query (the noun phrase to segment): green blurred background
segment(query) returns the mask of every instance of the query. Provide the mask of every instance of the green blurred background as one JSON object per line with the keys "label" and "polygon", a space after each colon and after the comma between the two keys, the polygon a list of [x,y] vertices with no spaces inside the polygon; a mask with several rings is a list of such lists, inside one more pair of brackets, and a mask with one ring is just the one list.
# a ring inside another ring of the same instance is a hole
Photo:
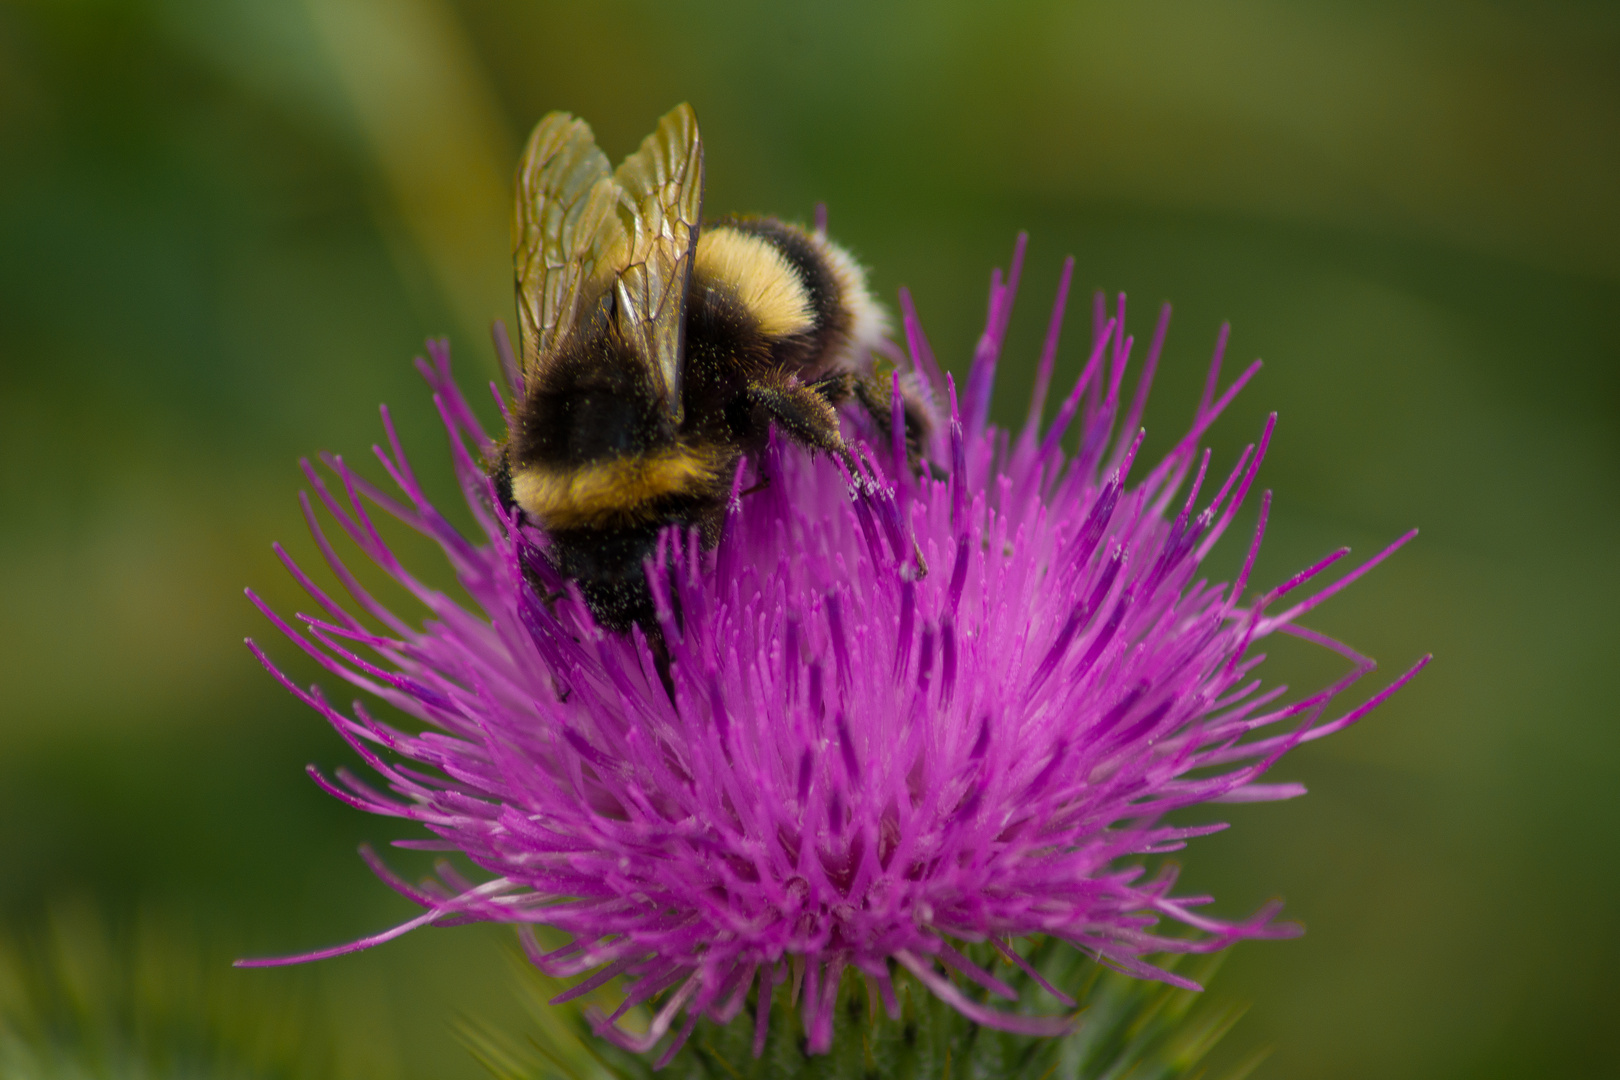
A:
{"label": "green blurred background", "polygon": [[[1016,417],[1062,256],[1076,255],[1078,287],[1128,290],[1140,336],[1163,298],[1178,304],[1149,431],[1160,448],[1186,423],[1219,322],[1232,320],[1234,359],[1268,364],[1215,435],[1227,459],[1274,408],[1282,421],[1264,477],[1278,497],[1260,581],[1273,581],[1343,541],[1366,555],[1412,524],[1425,530],[1415,545],[1311,620],[1398,670],[1432,649],[1434,667],[1357,729],[1297,752],[1275,776],[1309,783],[1306,800],[1233,810],[1236,828],[1189,851],[1186,878],[1232,916],[1277,893],[1310,929],[1301,941],[1239,947],[1211,992],[1254,1005],[1221,1052],[1228,1061],[1270,1045],[1260,1077],[1483,1077],[1620,1075],[1620,951],[1612,927],[1620,878],[1615,687],[1620,516],[1620,7],[1600,2],[837,3],[776,5],[490,0],[0,0],[0,913],[23,929],[69,902],[126,922],[142,910],[181,920],[223,956],[313,948],[379,928],[411,911],[363,869],[353,846],[402,834],[320,795],[301,768],[349,761],[335,734],[276,687],[240,643],[273,636],[240,595],[250,583],[288,612],[302,606],[268,543],[311,554],[295,502],[297,456],[327,447],[358,459],[379,435],[375,403],[390,402],[433,490],[449,494],[442,438],[410,360],[427,334],[450,334],[468,383],[494,374],[487,322],[508,312],[507,179],[526,128],[554,107],[584,115],[617,158],[675,101],[692,100],[705,126],[709,213],[748,209],[802,218],[827,201],[834,233],[867,260],[882,294],[910,285],[938,353],[960,372],[979,327],[988,272],[1027,228],[1031,252],[998,411]],[[480,1076],[449,1030],[456,1014],[521,1025],[502,932],[431,930],[309,973],[235,973],[282,987],[315,985],[352,1039],[348,1076]],[[1321,662],[1283,656],[1278,668],[1320,678]],[[1077,372],[1076,324],[1060,371]]]}

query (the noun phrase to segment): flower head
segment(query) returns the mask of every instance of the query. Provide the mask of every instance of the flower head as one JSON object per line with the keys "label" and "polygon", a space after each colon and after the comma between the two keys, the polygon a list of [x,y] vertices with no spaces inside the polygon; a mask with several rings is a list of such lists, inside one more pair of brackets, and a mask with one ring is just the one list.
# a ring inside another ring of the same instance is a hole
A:
{"label": "flower head", "polygon": [[[1259,365],[1220,388],[1221,346],[1190,430],[1159,463],[1139,463],[1139,424],[1168,322],[1166,307],[1131,391],[1123,295],[1110,319],[1100,298],[1088,362],[1048,427],[1041,424],[1073,262],[1064,271],[1025,427],[1014,435],[988,424],[991,390],[1019,274],[1023,238],[1005,281],[994,275],[988,321],[962,392],[940,375],[906,296],[904,331],[915,368],[950,408],[923,475],[908,468],[904,444],[867,447],[858,476],[780,442],[738,472],[724,535],[713,553],[671,529],[651,574],[670,660],[667,691],[645,637],[599,630],[577,591],[548,567],[543,538],[502,513],[479,461],[493,446],[450,377],[447,346],[433,342],[424,371],[449,434],[455,467],[482,536],[465,538],[424,497],[384,411],[390,449],[376,453],[404,500],[379,490],[334,458],[335,490],[305,466],[317,495],[356,547],[418,598],[431,617],[419,626],[377,603],[344,567],[304,499],[310,526],[333,570],[374,626],[349,612],[286,560],[325,613],[296,623],[265,615],[328,670],[425,725],[419,735],[281,681],[329,720],[388,785],[384,792],[343,771],[318,783],[353,806],[422,823],[437,839],[405,845],[459,851],[494,876],[476,884],[447,869],[429,886],[407,885],[368,854],[379,875],[426,910],[403,927],[301,960],[366,947],[428,922],[469,919],[550,925],[573,939],[550,953],[525,936],[533,961],[551,974],[583,977],[570,996],[623,977],[626,1003],[597,1028],[622,1045],[645,1051],[673,1030],[672,1054],[702,1015],[727,1021],[757,988],[759,1047],[773,987],[791,980],[812,1050],[827,1048],[840,975],[852,968],[894,1012],[893,964],[977,1022],[1029,1033],[1062,1032],[1069,1018],[990,1008],[961,984],[1011,997],[1007,984],[961,952],[963,942],[987,942],[1028,972],[1015,940],[1046,934],[1142,977],[1186,982],[1145,962],[1148,952],[1216,950],[1242,938],[1290,936],[1272,904],[1237,922],[1200,914],[1209,898],[1174,895],[1174,868],[1148,873],[1142,861],[1223,826],[1168,824],[1166,814],[1200,803],[1287,799],[1303,789],[1260,779],[1286,750],[1350,725],[1417,671],[1347,712],[1330,706],[1372,663],[1296,621],[1410,538],[1305,600],[1278,604],[1340,559],[1342,550],[1257,597],[1247,590],[1270,499],[1264,493],[1243,569],[1230,585],[1196,580],[1199,563],[1229,529],[1252,492],[1273,425],[1221,476],[1198,440]],[[1257,679],[1255,643],[1275,633],[1296,634],[1345,656],[1346,675],[1292,702]],[[400,519],[442,546],[473,607],[420,584],[380,538],[368,506]],[[614,1024],[624,1010],[660,996],[649,1030],[633,1036]]]}

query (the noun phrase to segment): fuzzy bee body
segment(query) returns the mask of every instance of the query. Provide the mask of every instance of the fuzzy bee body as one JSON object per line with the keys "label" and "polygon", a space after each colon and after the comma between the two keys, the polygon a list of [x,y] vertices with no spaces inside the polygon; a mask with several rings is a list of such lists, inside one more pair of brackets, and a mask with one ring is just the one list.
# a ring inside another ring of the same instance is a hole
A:
{"label": "fuzzy bee body", "polygon": [[[861,267],[823,235],[767,217],[726,219],[701,229],[702,151],[694,115],[684,104],[665,116],[640,149],[612,173],[585,123],[557,112],[540,122],[519,165],[514,229],[514,257],[523,351],[524,391],[492,473],[503,504],[546,533],[548,558],[563,576],[576,581],[600,624],[618,630],[653,625],[652,599],[643,568],[661,530],[672,525],[696,528],[708,547],[716,543],[739,459],[762,448],[772,426],[808,448],[847,456],[836,407],[853,398],[885,429],[890,421],[890,387],[873,375],[871,351],[887,333],[886,316],[870,297]],[[909,438],[919,439],[930,425],[930,409],[907,373],[903,402]]]}

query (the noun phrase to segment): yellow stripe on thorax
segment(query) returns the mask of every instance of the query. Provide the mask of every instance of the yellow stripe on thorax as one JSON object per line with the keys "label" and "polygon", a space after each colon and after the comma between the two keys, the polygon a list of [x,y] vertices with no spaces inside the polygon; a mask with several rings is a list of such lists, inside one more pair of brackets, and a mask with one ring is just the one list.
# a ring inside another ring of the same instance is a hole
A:
{"label": "yellow stripe on thorax", "polygon": [[524,465],[512,473],[513,499],[531,519],[546,529],[613,526],[649,522],[660,516],[652,502],[666,496],[699,493],[715,481],[717,464],[712,454],[690,447],[679,446],[672,449],[572,467],[552,468],[541,465]]}

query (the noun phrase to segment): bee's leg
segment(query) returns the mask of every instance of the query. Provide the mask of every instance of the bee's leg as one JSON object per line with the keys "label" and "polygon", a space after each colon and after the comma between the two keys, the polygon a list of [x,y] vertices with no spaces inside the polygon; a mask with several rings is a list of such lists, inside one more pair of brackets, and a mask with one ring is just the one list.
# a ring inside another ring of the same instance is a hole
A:
{"label": "bee's leg", "polygon": [[[836,407],[852,399],[870,416],[884,440],[892,438],[893,421],[891,387],[877,377],[862,377],[848,371],[833,373],[806,385],[787,378],[757,381],[747,390],[751,403],[767,411],[783,430],[801,444],[841,455],[853,475],[857,471],[852,456],[839,431]],[[934,470],[923,454],[923,445],[934,425],[932,409],[911,380],[901,379],[901,393],[908,457],[914,469]]]}
{"label": "bee's leg", "polygon": [[[785,432],[802,444],[839,455],[852,479],[861,476],[861,469],[841,434],[834,405],[850,393],[859,394],[860,380],[851,373],[840,373],[809,384],[788,381],[752,384],[748,391],[750,402],[767,412]],[[921,550],[913,538],[914,571],[918,577],[925,576],[928,571]],[[863,490],[863,485],[857,484],[857,491]]]}
{"label": "bee's leg", "polygon": [[808,384],[811,389],[830,405],[836,408],[849,400],[852,395],[856,393],[860,380],[854,372],[842,371],[826,375]]}
{"label": "bee's leg", "polygon": [[[892,384],[883,374],[863,376],[846,371],[830,374],[807,385],[835,408],[853,399],[871,419],[885,445],[893,436]],[[914,469],[929,466],[923,456],[924,444],[935,427],[934,410],[914,378],[902,377],[899,384],[909,462]]]}
{"label": "bee's leg", "polygon": [[[913,380],[903,377],[899,384],[908,459],[913,469],[927,466],[923,454],[925,441],[934,428],[933,410]],[[853,378],[852,396],[870,417],[885,441],[893,438],[893,387],[889,381],[878,376]]]}
{"label": "bee's leg", "polygon": [[[892,386],[879,375],[862,377],[845,371],[817,381],[811,387],[824,394],[831,405],[852,398],[869,414],[885,441],[893,438],[893,403]],[[923,454],[923,441],[932,429],[932,411],[912,380],[901,378],[900,393],[904,420],[908,462],[912,469],[933,469]],[[913,537],[913,572],[919,577],[927,576],[927,564],[920,547]],[[851,475],[856,471],[851,463]]]}
{"label": "bee's leg", "polygon": [[821,386],[826,380],[813,384],[805,384],[789,377],[763,379],[750,384],[746,392],[749,403],[768,414],[785,434],[809,448],[827,451],[848,459],[849,451],[842,436],[834,404],[822,391]]}

